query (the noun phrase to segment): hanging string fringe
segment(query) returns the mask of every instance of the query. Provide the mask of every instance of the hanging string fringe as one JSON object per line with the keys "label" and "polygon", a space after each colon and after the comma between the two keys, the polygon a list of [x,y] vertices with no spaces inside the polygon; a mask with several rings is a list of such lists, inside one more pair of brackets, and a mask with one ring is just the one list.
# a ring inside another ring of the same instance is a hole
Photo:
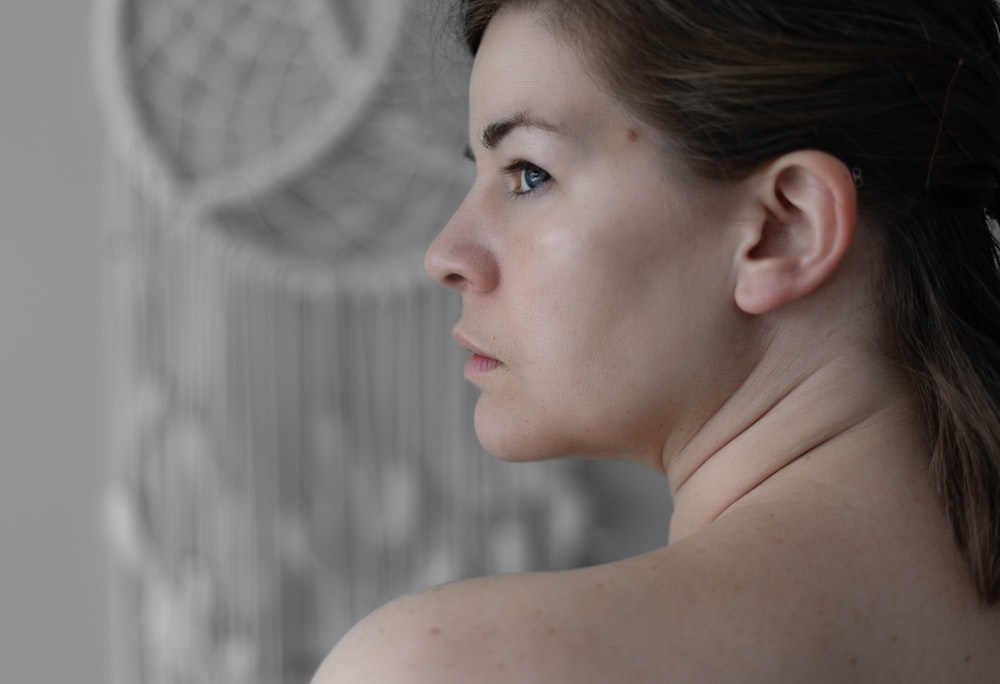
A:
{"label": "hanging string fringe", "polygon": [[[114,371],[112,480],[107,509],[115,562],[115,681],[121,684],[306,682],[325,652],[354,621],[392,596],[443,581],[490,572],[565,567],[577,561],[588,516],[568,465],[553,464],[525,469],[489,460],[479,449],[472,427],[473,390],[461,378],[462,357],[448,334],[459,313],[457,300],[422,275],[421,248],[463,193],[467,180],[448,162],[440,142],[461,129],[462,107],[445,102],[426,83],[430,22],[404,0],[329,2],[318,0],[209,0],[163,3],[158,0],[103,0],[96,16],[100,88],[113,143],[108,214],[108,295]],[[344,37],[353,16],[360,45]]]}

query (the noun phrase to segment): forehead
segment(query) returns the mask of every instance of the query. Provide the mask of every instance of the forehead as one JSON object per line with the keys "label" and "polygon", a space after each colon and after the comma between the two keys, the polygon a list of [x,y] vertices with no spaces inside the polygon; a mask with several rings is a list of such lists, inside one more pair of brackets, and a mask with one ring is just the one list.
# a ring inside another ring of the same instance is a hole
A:
{"label": "forehead", "polygon": [[565,133],[581,132],[589,126],[616,121],[626,124],[626,113],[600,86],[592,75],[592,70],[571,42],[556,35],[547,26],[547,21],[534,10],[500,10],[487,28],[475,60],[470,81],[470,124],[474,138],[479,138],[482,130],[492,123],[525,113],[552,123]]}

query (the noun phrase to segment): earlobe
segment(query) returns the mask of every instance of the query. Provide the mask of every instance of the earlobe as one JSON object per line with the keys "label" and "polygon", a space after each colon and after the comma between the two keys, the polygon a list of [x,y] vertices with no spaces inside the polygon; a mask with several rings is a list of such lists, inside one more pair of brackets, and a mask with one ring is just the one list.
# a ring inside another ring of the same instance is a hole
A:
{"label": "earlobe", "polygon": [[763,314],[805,297],[822,285],[841,263],[853,239],[857,221],[857,196],[852,177],[844,164],[831,155],[816,151],[799,151],[780,157],[750,180],[757,187],[754,196],[758,210],[754,222],[748,224],[736,263],[736,303],[746,313]]}

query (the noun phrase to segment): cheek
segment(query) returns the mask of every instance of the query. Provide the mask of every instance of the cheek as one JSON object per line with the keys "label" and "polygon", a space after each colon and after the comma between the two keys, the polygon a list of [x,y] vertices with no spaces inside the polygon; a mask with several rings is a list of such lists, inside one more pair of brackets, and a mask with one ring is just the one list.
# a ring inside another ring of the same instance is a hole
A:
{"label": "cheek", "polygon": [[[634,260],[607,259],[607,253],[584,250],[563,250],[564,259],[536,262],[537,269],[520,283],[523,288],[515,299],[518,307],[513,316],[518,328],[515,334],[523,355],[521,369],[531,381],[531,391],[539,404],[555,398],[566,408],[578,410],[581,403],[621,393],[619,386],[634,370],[638,340],[652,345],[663,336],[660,323],[669,304],[644,282],[645,278],[635,278]],[[545,411],[555,411],[557,407],[545,406]]]}
{"label": "cheek", "polygon": [[566,327],[568,359],[583,390],[608,395],[617,394],[617,403],[634,400],[640,406],[682,393],[686,384],[696,385],[700,376],[715,363],[716,347],[725,333],[728,318],[726,274],[707,249],[702,249],[679,230],[669,234],[671,227],[649,226],[645,229],[623,228],[624,238],[596,243],[578,285],[563,303],[553,302],[547,315],[573,324]]}
{"label": "cheek", "polygon": [[477,407],[477,432],[488,450],[507,459],[543,457],[601,449],[613,451],[647,447],[677,423],[677,411],[693,401],[689,394],[704,382],[705,369],[712,367],[710,339],[719,338],[712,314],[690,273],[696,269],[680,252],[664,248],[663,243],[614,240],[605,242],[576,240],[573,246],[539,248],[509,285],[514,291],[507,311],[517,351],[517,363],[511,365],[511,381],[482,396]]}
{"label": "cheek", "polygon": [[611,213],[584,206],[571,216],[560,216],[560,222],[541,221],[545,228],[522,236],[511,253],[508,303],[512,320],[517,322],[517,337],[530,343],[535,353],[561,353],[574,363],[584,356],[589,365],[603,365],[614,357],[622,335],[637,334],[636,328],[646,328],[670,314],[691,271],[688,246],[662,220],[620,211]]}

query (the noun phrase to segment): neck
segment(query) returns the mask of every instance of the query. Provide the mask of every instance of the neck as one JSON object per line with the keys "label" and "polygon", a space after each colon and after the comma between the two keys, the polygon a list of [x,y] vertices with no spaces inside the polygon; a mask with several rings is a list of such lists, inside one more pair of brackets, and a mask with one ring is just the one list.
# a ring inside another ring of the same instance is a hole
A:
{"label": "neck", "polygon": [[[907,384],[885,359],[876,353],[862,354],[855,345],[842,345],[840,349],[848,349],[821,359],[799,356],[789,364],[789,354],[771,354],[771,362],[762,362],[730,398],[683,447],[671,455],[664,454],[664,463],[675,501],[670,530],[671,543],[702,529],[727,512],[737,508],[765,489],[780,491],[785,474],[808,467],[823,473],[825,479],[837,479],[842,472],[855,474],[877,460],[864,457],[878,450],[880,468],[885,466],[887,448],[912,464],[914,455],[914,436],[920,434],[920,411]],[[850,468],[827,467],[843,459],[853,459]]]}

